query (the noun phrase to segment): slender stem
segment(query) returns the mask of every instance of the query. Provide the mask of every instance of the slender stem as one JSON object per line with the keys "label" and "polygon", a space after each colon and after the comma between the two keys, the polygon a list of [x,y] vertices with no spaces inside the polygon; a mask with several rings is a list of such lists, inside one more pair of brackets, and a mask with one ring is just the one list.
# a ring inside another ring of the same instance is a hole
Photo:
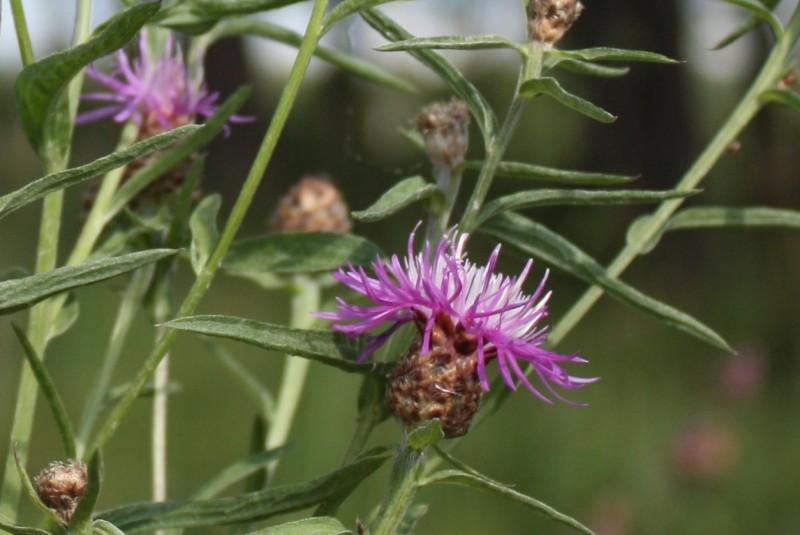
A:
{"label": "slender stem", "polygon": [[[167,433],[168,399],[169,369],[170,356],[167,352],[155,370],[154,380],[154,393],[152,415],[152,434],[151,438],[152,458],[152,496],[154,502],[164,502],[167,498]],[[156,331],[159,339],[165,334],[166,328],[159,326]],[[163,534],[165,531],[159,530],[156,534]]]}
{"label": "slender stem", "polygon": [[[700,156],[682,178],[675,189],[679,191],[694,190],[760,109],[759,97],[765,91],[775,87],[783,73],[787,57],[792,48],[794,37],[800,27],[800,5],[792,18],[792,24],[789,30],[773,49],[764,66],[740,102]],[[683,203],[685,199],[673,199],[662,203],[659,207],[649,218],[646,223],[627,243],[607,269],[608,274],[614,278],[619,277],[624,271],[645,248],[654,236],[661,232],[674,213]],[[603,294],[603,290],[597,286],[591,286],[579,299],[555,327],[550,336],[551,343],[558,344],[586,314]]]}
{"label": "slender stem", "polygon": [[[265,443],[265,450],[272,450],[285,444],[293,422],[305,384],[310,360],[298,357],[288,356],[284,368],[280,388]],[[306,276],[296,276],[292,288],[294,293],[291,305],[291,326],[296,328],[307,329],[313,325],[315,320],[311,314],[320,308],[320,287],[316,281]],[[279,462],[280,456],[268,464],[267,471],[267,485],[271,481]]]}
{"label": "slender stem", "polygon": [[[308,26],[288,80],[250,172],[244,184],[221,235],[217,246],[206,264],[198,275],[187,296],[178,311],[178,317],[186,316],[193,312],[208,289],[234,237],[237,232],[254,197],[295,100],[306,69],[321,34],[321,23],[329,0],[315,0]],[[177,335],[177,331],[170,330],[160,339],[156,347],[148,358],[119,403],[115,406],[84,457],[91,457],[96,450],[104,446],[161,360],[168,351]]]}
{"label": "slender stem", "polygon": [[382,504],[377,520],[370,530],[371,535],[393,535],[412,503],[415,496],[420,476],[424,469],[426,457],[424,453],[403,445],[394,464],[390,480],[389,494]]}
{"label": "slender stem", "polygon": [[11,7],[19,49],[23,65],[27,66],[33,63],[35,59],[31,43],[24,11],[22,4],[22,0],[11,0]]}

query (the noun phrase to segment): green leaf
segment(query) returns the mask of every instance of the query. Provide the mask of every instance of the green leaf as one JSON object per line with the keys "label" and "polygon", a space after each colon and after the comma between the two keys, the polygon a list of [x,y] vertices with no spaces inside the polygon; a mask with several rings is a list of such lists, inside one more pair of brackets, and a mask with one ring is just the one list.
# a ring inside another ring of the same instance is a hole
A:
{"label": "green leaf", "polygon": [[162,149],[173,143],[180,138],[190,134],[201,127],[195,125],[188,125],[141,141],[129,147],[94,161],[88,164],[43,177],[13,192],[0,197],[0,218],[5,216],[24,206],[49,194],[90,180],[142,157]]}
{"label": "green leaf", "polygon": [[[337,49],[321,46],[317,46],[313,52],[316,57],[349,73],[371,82],[408,93],[417,93],[417,88],[405,78],[394,74],[355,55],[349,54]],[[263,21],[248,19],[227,20],[214,29],[213,34],[214,38],[218,38],[233,35],[254,35],[272,40],[295,47],[299,47],[303,36],[286,28]]]}
{"label": "green leaf", "polygon": [[406,440],[408,447],[421,452],[434,445],[444,438],[444,433],[442,429],[440,420],[435,418],[410,432]]}
{"label": "green leaf", "polygon": [[102,520],[96,520],[92,525],[92,535],[126,535],[121,530],[109,522]]}
{"label": "green leaf", "polygon": [[[719,50],[731,44],[747,33],[751,31],[761,23],[762,19],[755,15],[751,15],[745,20],[735,29],[719,42],[717,44],[712,50]],[[780,0],[761,0],[761,3],[770,10],[773,10],[779,4]]]}
{"label": "green leaf", "polygon": [[182,317],[165,323],[165,327],[206,335],[232,339],[251,345],[276,352],[304,357],[348,372],[375,375],[386,375],[395,364],[370,363],[356,363],[361,349],[359,345],[344,334],[326,330],[304,330],[259,322],[247,319],[218,315]]}
{"label": "green leaf", "polygon": [[[467,105],[485,140],[492,139],[499,127],[498,120],[488,103],[478,90],[452,65],[440,55],[430,50],[412,50],[408,53],[425,65],[438,75]],[[361,17],[373,28],[390,41],[401,41],[415,37],[395,22],[376,10],[368,9],[360,13]],[[351,3],[360,3],[356,1]]]}
{"label": "green leaf", "polygon": [[576,50],[570,50],[550,49],[546,53],[551,56],[558,59],[580,60],[592,62],[599,61],[630,62],[644,62],[666,64],[676,64],[681,62],[663,55],[646,51],[622,49],[603,47],[592,48]]}
{"label": "green leaf", "polygon": [[70,535],[89,535],[94,531],[92,521],[92,517],[102,486],[104,474],[104,469],[102,455],[98,450],[92,457],[88,464],[88,482],[85,493],[81,498],[76,508],[70,521]]}
{"label": "green leaf", "polygon": [[58,98],[65,87],[80,70],[90,63],[124,46],[160,8],[160,2],[148,2],[128,9],[113,18],[87,42],[70,49],[53,54],[23,68],[15,82],[14,95],[21,124],[31,145],[37,152],[42,153],[46,123],[54,114]]}
{"label": "green leaf", "polygon": [[229,118],[242,106],[249,95],[251,88],[245,87],[239,89],[223,103],[212,117],[208,119],[204,125],[193,133],[180,145],[166,152],[139,170],[124,183],[115,194],[111,201],[106,217],[110,219],[118,213],[139,193],[154,181],[183,162],[189,156],[194,154],[216,137],[219,132],[223,130]]}
{"label": "green leaf", "polygon": [[318,232],[300,232],[298,233],[277,233],[249,238],[233,243],[223,263],[223,268],[230,272],[239,273],[262,273],[266,272],[285,273],[315,273],[332,271],[349,262],[355,265],[370,263],[381,253],[380,249],[370,241],[354,235]]}
{"label": "green leaf", "polygon": [[478,225],[498,213],[539,206],[558,205],[612,205],[659,202],[667,199],[684,198],[699,192],[695,190],[687,191],[670,190],[666,191],[627,190],[608,191],[585,190],[540,189],[518,192],[492,200],[483,207],[478,218]]}
{"label": "green leaf", "polygon": [[413,176],[402,180],[385,192],[378,200],[365,210],[355,211],[351,214],[355,220],[363,222],[373,222],[385,219],[407,207],[421,200],[428,199],[441,193],[437,186],[428,182],[420,176]]}
{"label": "green leaf", "polygon": [[400,524],[395,531],[396,535],[413,535],[415,532],[416,525],[421,518],[427,513],[429,508],[427,504],[422,504],[418,503],[412,505],[406,512]]}
{"label": "green leaf", "polygon": [[[653,250],[665,232],[679,230],[740,228],[745,229],[773,229],[800,230],[800,211],[762,207],[699,207],[686,209],[675,214],[667,223],[661,233],[653,238],[642,251],[641,254],[646,254]],[[650,216],[644,216],[632,224],[628,233],[629,241],[638,231]]]}
{"label": "green leaf", "polygon": [[[779,18],[773,13],[771,8],[778,4],[775,2],[769,2],[770,6],[766,6],[767,2],[763,2],[755,0],[721,0],[726,3],[740,7],[750,12],[752,16],[768,24],[771,28],[776,38],[780,38],[783,33],[783,27]],[[743,27],[741,27],[733,33],[721,41],[722,46],[725,46],[732,36],[734,41],[739,36],[733,37]],[[719,43],[716,47],[721,47]]]}
{"label": "green leaf", "polygon": [[271,10],[298,3],[303,0],[181,0],[162,10],[154,20],[159,25],[175,29],[191,35],[202,34],[213,28],[216,23],[225,18],[244,15]]}
{"label": "green leaf", "polygon": [[391,455],[384,449],[367,452],[352,463],[326,475],[307,483],[275,487],[268,490],[231,497],[194,502],[184,501],[132,504],[103,513],[98,516],[112,523],[128,534],[159,529],[214,526],[259,520],[307,508],[328,498],[349,494],[367,477],[380,467]]}
{"label": "green leaf", "polygon": [[788,107],[800,113],[800,95],[793,91],[789,90],[782,90],[775,89],[766,91],[759,96],[759,101],[762,103],[774,103]]}
{"label": "green leaf", "polygon": [[604,78],[616,78],[624,76],[630,72],[630,68],[626,66],[612,66],[576,60],[559,59],[557,60],[546,60],[544,68],[549,69],[557,66],[567,71],[582,75],[586,75]]}
{"label": "green leaf", "polygon": [[75,323],[79,316],[80,308],[78,299],[73,293],[69,293],[64,304],[59,310],[56,316],[48,328],[47,339],[51,340],[67,332]]}
{"label": "green leaf", "polygon": [[730,351],[730,347],[720,335],[710,328],[688,314],[652,298],[642,293],[621,281],[610,276],[602,266],[595,260],[569,241],[542,225],[515,213],[504,213],[496,216],[479,227],[478,231],[493,237],[524,254],[538,258],[586,282],[597,285],[616,298],[655,317],[664,323],[685,332],[718,348]]}
{"label": "green leaf", "polygon": [[247,535],[342,535],[351,533],[351,531],[344,527],[338,519],[331,517],[314,517],[270,527],[252,532]]}
{"label": "green leaf", "polygon": [[35,528],[18,526],[12,523],[9,519],[2,515],[0,515],[0,530],[1,530],[13,535],[51,535],[49,532]]}
{"label": "green leaf", "polygon": [[515,50],[522,56],[527,55],[527,49],[523,46],[498,35],[483,35],[479,36],[453,36],[431,37],[418,37],[400,41],[396,41],[376,48],[379,51],[404,51],[428,49],[447,49],[460,50],[493,49],[503,48]]}
{"label": "green leaf", "polygon": [[[498,166],[496,173],[497,177],[531,180],[539,180],[551,182],[578,185],[595,185],[606,186],[630,183],[638,178],[637,176],[575,171],[558,169],[520,162],[502,161]],[[467,169],[479,170],[484,165],[484,161],[468,161],[464,164]]]}
{"label": "green leaf", "polygon": [[262,469],[276,459],[284,455],[290,448],[285,446],[271,450],[259,452],[247,458],[230,465],[220,472],[212,479],[205,484],[191,496],[192,501],[209,499],[217,495],[230,486],[248,477]]}
{"label": "green leaf", "polygon": [[176,253],[175,250],[155,249],[112,258],[90,261],[79,265],[62,267],[48,272],[0,283],[0,315],[26,308],[50,296],[83,286],[96,283],[128,272]]}
{"label": "green leaf", "polygon": [[49,522],[55,525],[62,526],[61,521],[55,511],[44,504],[39,497],[33,485],[32,481],[19,457],[15,444],[12,448],[16,469],[26,495],[29,500],[37,509],[43,513]]}
{"label": "green leaf", "polygon": [[388,3],[395,0],[343,0],[327,15],[323,22],[323,35],[333,27],[337,23],[354,14],[364,11],[382,4]]}
{"label": "green leaf", "polygon": [[219,194],[213,194],[206,197],[198,204],[191,217],[189,223],[192,235],[190,251],[191,263],[195,274],[199,274],[216,246],[219,239],[219,232],[217,226],[217,218],[222,199]]}
{"label": "green leaf", "polygon": [[610,123],[615,121],[616,117],[599,107],[586,100],[565,91],[554,78],[545,77],[532,79],[523,83],[519,91],[520,95],[526,98],[532,98],[540,94],[544,94],[553,98],[563,105],[578,112],[602,123]]}
{"label": "green leaf", "polygon": [[76,458],[76,449],[74,429],[65,407],[53,381],[35,350],[22,330],[12,323],[13,329],[23,349],[23,353],[33,373],[56,422],[63,445],[66,458],[72,459]]}
{"label": "green leaf", "polygon": [[421,486],[443,483],[455,484],[474,488],[494,494],[527,508],[552,520],[586,535],[595,535],[593,531],[576,520],[539,501],[525,495],[504,484],[495,481],[487,477],[457,470],[443,470],[430,475],[421,482]]}

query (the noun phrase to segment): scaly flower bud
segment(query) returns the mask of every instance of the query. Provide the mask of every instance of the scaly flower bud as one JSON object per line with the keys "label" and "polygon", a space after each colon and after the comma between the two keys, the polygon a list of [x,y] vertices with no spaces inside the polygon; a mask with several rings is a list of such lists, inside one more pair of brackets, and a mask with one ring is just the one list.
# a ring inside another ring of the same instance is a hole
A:
{"label": "scaly flower bud", "polygon": [[425,141],[425,147],[429,158],[435,166],[444,166],[452,168],[462,162],[468,148],[468,130],[470,122],[470,116],[466,104],[458,98],[454,98],[449,102],[441,102],[432,104],[423,109],[416,119],[415,123],[417,129],[422,135]]}
{"label": "scaly flower bud", "polygon": [[34,480],[34,485],[41,500],[47,507],[55,511],[64,526],[69,526],[73,514],[86,489],[88,479],[86,467],[78,461],[71,460],[66,462],[56,461],[47,466]]}
{"label": "scaly flower bud", "polygon": [[561,40],[583,11],[584,7],[578,0],[529,0],[528,9],[528,21],[529,37],[534,41],[538,41],[550,46]]}
{"label": "scaly flower bud", "polygon": [[318,231],[344,233],[349,233],[353,227],[349,215],[349,208],[343,196],[327,175],[306,175],[283,197],[269,223],[270,230],[281,232],[299,232]]}

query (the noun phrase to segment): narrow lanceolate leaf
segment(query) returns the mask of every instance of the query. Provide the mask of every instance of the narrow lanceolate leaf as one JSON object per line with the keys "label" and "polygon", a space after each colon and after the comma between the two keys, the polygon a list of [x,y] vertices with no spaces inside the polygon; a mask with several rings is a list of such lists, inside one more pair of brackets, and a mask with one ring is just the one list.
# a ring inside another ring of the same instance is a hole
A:
{"label": "narrow lanceolate leaf", "polygon": [[[406,79],[353,55],[334,48],[319,46],[313,51],[316,57],[349,73],[371,82],[409,93],[415,93],[417,88]],[[302,35],[283,27],[262,21],[246,18],[227,21],[216,27],[213,31],[213,37],[217,39],[228,35],[253,35],[272,40],[295,47],[299,47],[302,40]]]}
{"label": "narrow lanceolate leaf", "polygon": [[183,143],[167,152],[139,170],[123,184],[113,197],[106,217],[111,218],[126,206],[136,195],[161,176],[178,165],[211,141],[222,131],[230,117],[242,106],[249,95],[251,88],[243,87],[230,96],[206,122],[202,127],[190,135]]}
{"label": "narrow lanceolate leaf", "polygon": [[[529,180],[536,180],[575,185],[590,185],[607,186],[631,183],[639,177],[632,175],[623,175],[558,169],[520,162],[504,161],[499,164],[496,173],[496,177]],[[479,170],[483,167],[484,161],[468,161],[464,164],[467,169]]]}
{"label": "narrow lanceolate leaf", "polygon": [[5,216],[20,208],[49,194],[103,175],[108,172],[154,152],[161,150],[183,137],[192,133],[200,127],[196,125],[188,125],[169,132],[163,133],[139,142],[129,147],[94,161],[88,164],[43,177],[13,192],[0,197],[0,218]]}
{"label": "narrow lanceolate leaf", "polygon": [[519,91],[521,96],[528,98],[532,98],[540,94],[544,94],[550,96],[563,105],[593,119],[603,123],[610,123],[615,121],[616,117],[599,107],[586,100],[567,92],[560,85],[554,78],[545,77],[532,79],[523,83]]}
{"label": "narrow lanceolate leaf", "polygon": [[477,489],[494,494],[527,508],[552,520],[586,535],[595,535],[593,531],[576,520],[537,500],[523,494],[508,486],[481,475],[455,470],[445,470],[433,474],[424,479],[420,485],[424,486],[442,483],[456,484]]}
{"label": "narrow lanceolate leaf", "polygon": [[527,52],[525,47],[506,38],[498,35],[482,35],[478,36],[453,36],[431,37],[419,37],[391,43],[378,47],[377,51],[405,51],[427,49],[444,49],[463,50],[486,49],[512,49],[524,56]]}
{"label": "narrow lanceolate leaf", "polygon": [[681,62],[660,54],[647,51],[633,50],[602,47],[591,48],[576,50],[568,50],[552,49],[547,51],[547,54],[555,58],[561,59],[580,60],[593,62],[598,61],[631,62],[645,62],[665,64],[675,64]]}
{"label": "narrow lanceolate leaf", "polygon": [[12,535],[52,535],[48,532],[40,529],[29,527],[18,526],[12,523],[9,519],[2,515],[0,515],[0,531],[3,531]]}
{"label": "narrow lanceolate leaf", "polygon": [[[467,105],[485,140],[489,140],[495,135],[499,125],[498,120],[488,103],[478,90],[453,66],[440,55],[431,50],[412,50],[408,53],[435,72]],[[370,9],[360,12],[361,17],[372,27],[391,42],[407,40],[415,37],[398,24],[377,10]]]}
{"label": "narrow lanceolate leaf", "polygon": [[219,237],[219,232],[217,226],[217,216],[222,202],[221,195],[213,194],[206,197],[200,202],[190,218],[189,222],[192,236],[190,251],[191,264],[196,275],[200,273],[217,244]]}
{"label": "narrow lanceolate leaf", "polygon": [[188,34],[202,34],[214,27],[216,23],[225,18],[246,15],[275,9],[300,2],[301,0],[184,0],[174,3],[159,14],[154,21],[162,26],[173,28]]}
{"label": "narrow lanceolate leaf", "polygon": [[183,317],[166,323],[166,327],[205,335],[232,339],[251,345],[276,352],[304,357],[349,372],[382,376],[389,372],[394,364],[368,363],[356,363],[361,349],[357,343],[343,334],[327,330],[303,330],[234,317],[218,315]]}
{"label": "narrow lanceolate leaf", "polygon": [[[771,28],[776,38],[779,38],[783,33],[783,27],[781,21],[772,11],[771,7],[777,6],[777,2],[764,2],[756,0],[722,0],[725,2],[742,8],[748,11],[753,16],[768,24]],[[771,4],[771,6],[765,5],[766,4]]]}
{"label": "narrow lanceolate leaf", "polygon": [[31,145],[38,152],[42,147],[45,124],[48,118],[54,111],[53,106],[61,92],[74,76],[88,64],[124,46],[160,8],[160,2],[147,2],[124,11],[112,19],[87,42],[70,49],[50,55],[22,69],[16,81],[14,91],[16,105],[22,126]]}
{"label": "narrow lanceolate leaf", "polygon": [[93,522],[91,531],[92,535],[126,535],[121,530],[109,522],[102,520],[98,520]]}
{"label": "narrow lanceolate leaf", "polygon": [[212,479],[195,492],[191,497],[193,501],[213,498],[224,490],[232,485],[241,481],[252,475],[267,466],[269,463],[285,454],[290,448],[285,446],[267,451],[261,451],[247,458],[233,464],[224,469]]}
{"label": "narrow lanceolate leaf", "polygon": [[[762,18],[755,15],[751,15],[725,37],[716,44],[713,50],[719,50],[731,44],[758,26],[762,22]],[[761,0],[761,2],[766,9],[773,10],[781,0]]]}
{"label": "narrow lanceolate leaf", "polygon": [[276,233],[244,239],[233,243],[223,263],[223,269],[235,273],[278,273],[289,274],[329,272],[349,262],[355,265],[370,263],[382,252],[374,243],[358,236],[323,232],[305,232],[303,233]]}
{"label": "narrow lanceolate leaf", "polygon": [[773,103],[782,105],[790,108],[797,112],[800,112],[800,95],[794,91],[788,90],[781,90],[775,89],[766,91],[760,95],[759,100],[763,103]]}
{"label": "narrow lanceolate leaf", "polygon": [[[800,211],[762,207],[699,207],[681,210],[671,218],[661,233],[653,238],[641,252],[645,254],[653,250],[665,232],[680,230],[713,229],[767,229],[800,230]],[[636,222],[630,227],[629,236],[636,235],[639,227],[644,224],[649,216],[645,216]]]}
{"label": "narrow lanceolate leaf", "polygon": [[323,34],[339,22],[352,15],[368,9],[376,7],[382,4],[388,3],[395,0],[343,0],[328,14],[323,22]]}
{"label": "narrow lanceolate leaf", "polygon": [[682,198],[698,193],[698,191],[680,191],[676,190],[660,191],[627,190],[609,191],[585,190],[539,189],[520,192],[497,198],[486,204],[479,215],[478,224],[501,212],[510,211],[539,206],[556,205],[614,205],[658,202],[669,199]]}
{"label": "narrow lanceolate leaf", "polygon": [[414,176],[402,180],[390,188],[374,203],[364,210],[351,212],[352,217],[358,221],[371,222],[382,220],[421,200],[426,199],[441,193],[437,186],[428,182],[420,176]]}
{"label": "narrow lanceolate leaf", "polygon": [[204,527],[256,521],[307,508],[323,500],[338,496],[347,495],[376,470],[392,455],[385,450],[374,450],[364,454],[352,463],[324,476],[307,483],[275,487],[265,491],[218,499],[192,502],[182,501],[137,504],[126,506],[100,514],[99,518],[109,521],[127,534],[158,529]]}
{"label": "narrow lanceolate leaf", "polygon": [[314,517],[257,530],[246,535],[343,535],[353,533],[341,524],[338,519],[331,517]]}
{"label": "narrow lanceolate leaf", "polygon": [[428,447],[433,446],[444,438],[444,433],[442,429],[440,420],[435,418],[425,424],[415,429],[408,434],[407,441],[408,447],[421,452],[426,450]]}
{"label": "narrow lanceolate leaf", "polygon": [[13,329],[23,349],[23,353],[36,379],[38,384],[56,422],[64,448],[65,458],[72,459],[76,457],[76,449],[74,429],[65,407],[52,379],[40,358],[22,330],[12,324]]}
{"label": "narrow lanceolate leaf", "polygon": [[14,460],[17,471],[19,477],[26,495],[29,500],[39,511],[43,513],[50,524],[59,526],[61,522],[55,511],[44,504],[39,497],[33,485],[32,481],[20,459],[15,444],[13,450]]}
{"label": "narrow lanceolate leaf", "polygon": [[134,270],[176,253],[176,250],[156,249],[124,255],[117,257],[86,262],[80,265],[63,267],[44,273],[0,283],[0,314],[7,314],[30,306],[50,296],[79,287],[99,282]]}
{"label": "narrow lanceolate leaf", "polygon": [[589,283],[597,285],[616,298],[655,317],[664,323],[683,331],[720,349],[730,350],[730,346],[719,334],[690,315],[646,295],[621,281],[610,276],[597,261],[566,239],[542,225],[515,213],[504,213],[496,216],[479,227],[478,231],[493,237],[524,254],[544,261]]}
{"label": "narrow lanceolate leaf", "polygon": [[93,531],[92,517],[102,486],[104,474],[104,469],[102,455],[99,451],[93,455],[88,464],[88,483],[84,494],[79,502],[71,519],[69,535],[91,535]]}
{"label": "narrow lanceolate leaf", "polygon": [[545,65],[545,69],[549,69],[557,66],[558,67],[577,74],[592,76],[603,78],[617,78],[627,75],[630,71],[630,67],[624,66],[608,65],[577,60],[557,59],[555,60],[546,61]]}

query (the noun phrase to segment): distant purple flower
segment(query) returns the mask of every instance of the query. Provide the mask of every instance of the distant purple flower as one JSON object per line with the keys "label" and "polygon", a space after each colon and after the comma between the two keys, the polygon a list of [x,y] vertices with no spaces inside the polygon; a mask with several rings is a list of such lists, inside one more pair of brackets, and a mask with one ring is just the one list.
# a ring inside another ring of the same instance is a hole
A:
{"label": "distant purple flower", "polygon": [[546,328],[538,325],[546,316],[550,292],[542,296],[547,272],[532,296],[523,294],[522,286],[534,263],[530,259],[519,277],[507,277],[494,271],[500,250],[499,244],[492,253],[486,266],[478,266],[467,261],[464,251],[468,234],[445,236],[434,252],[427,242],[422,253],[415,255],[413,251],[414,231],[409,238],[407,255],[402,265],[396,254],[386,263],[379,258],[371,264],[377,278],[369,277],[363,268],[350,265],[333,274],[334,278],[351,289],[364,295],[373,303],[369,306],[356,306],[337,298],[339,312],[316,314],[319,318],[337,322],[355,322],[350,324],[336,323],[333,328],[352,337],[362,335],[386,323],[392,324],[382,335],[373,338],[362,359],[378,348],[401,325],[415,320],[421,328],[423,354],[430,350],[432,332],[439,314],[448,314],[456,328],[475,338],[478,361],[478,376],[482,390],[489,391],[486,364],[496,359],[502,378],[511,389],[516,389],[515,378],[540,399],[549,403],[549,399],[530,383],[520,365],[520,361],[530,363],[545,388],[556,398],[569,403],[554,390],[553,385],[569,390],[576,390],[597,380],[571,377],[560,366],[561,362],[582,363],[588,362],[576,355],[562,356],[541,348],[546,341]]}
{"label": "distant purple flower", "polygon": [[[107,87],[109,91],[90,93],[83,96],[83,100],[108,103],[108,105],[78,116],[77,123],[82,124],[110,117],[120,124],[132,118],[144,130],[156,133],[166,131],[195,121],[196,117],[209,118],[217,109],[218,92],[209,93],[202,79],[191,80],[178,47],[174,46],[171,34],[167,37],[164,54],[153,60],[148,57],[146,34],[142,32],[139,39],[139,53],[136,59],[131,60],[123,50],[118,51],[116,64],[110,75],[99,72],[92,66],[87,69],[86,75]],[[251,119],[234,116],[230,122],[242,122]]]}

